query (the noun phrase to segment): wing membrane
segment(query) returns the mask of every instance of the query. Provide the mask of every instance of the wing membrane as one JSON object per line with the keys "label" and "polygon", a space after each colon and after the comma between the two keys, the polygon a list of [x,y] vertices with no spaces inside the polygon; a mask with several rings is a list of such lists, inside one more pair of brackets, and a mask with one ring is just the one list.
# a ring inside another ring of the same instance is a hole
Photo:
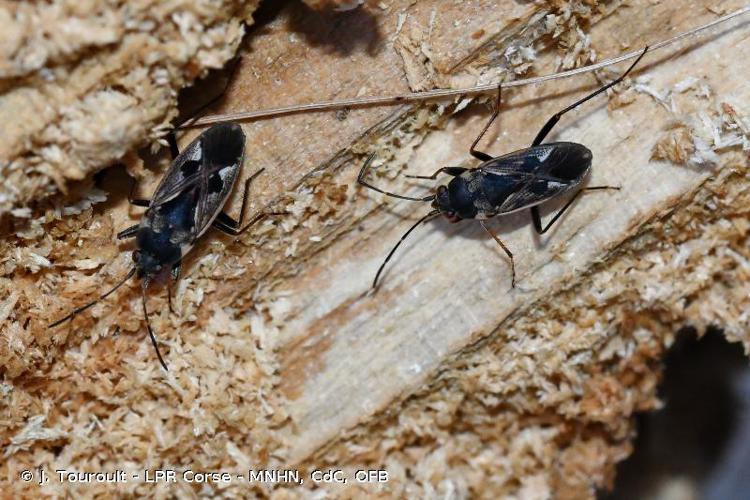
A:
{"label": "wing membrane", "polygon": [[590,169],[592,153],[583,146],[575,143],[560,142],[556,143],[547,143],[513,152],[490,160],[477,167],[490,183],[492,178],[497,182],[513,186],[512,193],[506,197],[497,209],[497,213],[508,213],[540,204],[580,185]]}
{"label": "wing membrane", "polygon": [[189,144],[176,158],[158,186],[152,198],[149,210],[155,209],[191,190],[198,190],[193,195],[197,201],[195,205],[193,237],[198,237],[207,229],[221,210],[233,187],[243,160],[245,137],[240,126],[233,124],[220,124],[209,128]]}

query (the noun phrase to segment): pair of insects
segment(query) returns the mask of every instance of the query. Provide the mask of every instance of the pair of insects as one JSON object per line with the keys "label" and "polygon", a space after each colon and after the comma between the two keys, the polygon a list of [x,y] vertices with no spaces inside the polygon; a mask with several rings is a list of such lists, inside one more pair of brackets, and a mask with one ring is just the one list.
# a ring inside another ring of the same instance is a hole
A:
{"label": "pair of insects", "polygon": [[[243,226],[250,184],[263,168],[246,180],[239,221],[233,219],[221,210],[233,188],[243,161],[245,137],[240,126],[235,124],[221,124],[210,127],[180,153],[173,134],[168,137],[174,162],[158,186],[151,200],[138,199],[128,198],[134,205],[148,207],[141,222],[118,233],[118,239],[135,237],[137,249],[133,253],[134,266],[118,284],[95,300],[74,310],[49,326],[54,327],[74,317],[107,297],[135,275],[142,279],[142,304],[148,332],[160,363],[167,370],[149,321],[146,294],[149,284],[169,274],[178,279],[182,259],[211,226],[236,237],[270,214],[262,212]],[[546,232],[585,190],[616,189],[610,186],[581,187],[546,226],[542,225],[537,205],[580,187],[591,169],[592,154],[584,145],[568,142],[542,143],[561,116],[622,81],[647,52],[647,46],[632,65],[618,78],[552,116],[541,129],[530,147],[497,158],[477,150],[476,146],[499,114],[502,87],[498,87],[497,103],[494,113],[470,148],[471,155],[483,162],[477,168],[443,167],[430,176],[409,176],[422,179],[436,179],[439,174],[445,173],[454,177],[447,185],[438,186],[435,193],[424,197],[411,197],[385,191],[368,183],[365,179],[372,155],[359,172],[358,182],[366,187],[395,198],[431,203],[433,209],[408,229],[381,264],[373,282],[374,289],[385,266],[399,246],[417,226],[441,214],[452,222],[467,219],[478,219],[483,227],[504,250],[511,262],[512,283],[515,287],[515,267],[512,253],[482,221],[492,217],[530,208],[535,230],[541,234]]]}

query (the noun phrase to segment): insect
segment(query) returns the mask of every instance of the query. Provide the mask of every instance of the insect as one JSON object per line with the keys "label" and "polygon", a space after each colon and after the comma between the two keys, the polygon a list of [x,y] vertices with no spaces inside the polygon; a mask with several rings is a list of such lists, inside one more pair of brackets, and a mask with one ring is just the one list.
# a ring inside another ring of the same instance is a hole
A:
{"label": "insect", "polygon": [[[49,325],[55,327],[72,318],[106,298],[135,275],[142,280],[142,304],[148,332],[160,363],[164,369],[168,370],[150,324],[146,298],[147,287],[153,282],[171,278],[175,280],[179,278],[182,260],[199,239],[211,226],[233,236],[240,235],[268,214],[262,212],[243,226],[250,184],[264,169],[257,170],[245,183],[239,220],[233,219],[221,210],[234,186],[243,162],[245,139],[244,133],[239,125],[227,123],[213,126],[203,132],[180,153],[173,133],[168,138],[173,161],[156,189],[151,200],[133,198],[134,184],[128,199],[131,204],[147,208],[140,222],[118,233],[117,239],[136,237],[136,248],[132,254],[134,266],[121,281],[94,301],[75,309],[65,317]],[[168,285],[169,308],[172,312],[171,290]]]}
{"label": "insect", "polygon": [[[633,70],[648,50],[646,46],[641,53],[626,71],[616,79],[553,115],[539,131],[530,147],[498,157],[476,150],[476,146],[497,117],[500,109],[502,85],[498,86],[496,106],[490,119],[470,147],[470,154],[482,162],[476,168],[442,167],[430,176],[409,175],[410,178],[435,180],[441,172],[453,177],[446,185],[439,185],[433,194],[422,197],[407,196],[385,191],[365,181],[368,168],[374,157],[370,156],[360,171],[358,177],[358,183],[370,189],[395,198],[421,202],[430,202],[432,210],[421,218],[407,230],[388,254],[376,273],[372,287],[377,288],[379,278],[384,268],[400,245],[416,227],[440,215],[454,223],[464,219],[477,219],[483,228],[498,244],[510,259],[512,279],[512,287],[516,287],[516,275],[513,254],[484,221],[490,218],[523,210],[530,209],[535,231],[540,234],[546,233],[584,191],[620,188],[611,186],[580,187],[591,170],[592,152],[583,145],[570,142],[554,142],[541,144],[563,115],[622,81]],[[542,223],[538,205],[555,198],[578,188],[576,192],[545,226]]]}

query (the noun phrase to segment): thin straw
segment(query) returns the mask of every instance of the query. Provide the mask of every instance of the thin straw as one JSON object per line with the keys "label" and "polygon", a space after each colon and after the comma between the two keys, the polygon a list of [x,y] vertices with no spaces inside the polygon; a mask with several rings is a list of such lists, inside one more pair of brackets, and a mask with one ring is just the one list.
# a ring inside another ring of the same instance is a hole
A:
{"label": "thin straw", "polygon": [[[460,89],[439,89],[428,91],[391,96],[378,96],[285,106],[252,111],[238,112],[224,114],[208,115],[185,124],[181,127],[190,127],[230,121],[254,120],[261,118],[306,112],[324,111],[350,107],[361,107],[379,105],[391,105],[431,100],[464,95],[472,95],[486,93],[497,89],[497,83],[493,83]],[[590,72],[637,57],[644,49],[640,49],[590,65],[558,73],[525,79],[521,79],[503,83],[504,88],[536,84],[556,79],[566,78],[583,73]],[[692,29],[665,40],[650,45],[649,53],[719,25],[750,11],[750,5],[740,9],[701,26]]]}

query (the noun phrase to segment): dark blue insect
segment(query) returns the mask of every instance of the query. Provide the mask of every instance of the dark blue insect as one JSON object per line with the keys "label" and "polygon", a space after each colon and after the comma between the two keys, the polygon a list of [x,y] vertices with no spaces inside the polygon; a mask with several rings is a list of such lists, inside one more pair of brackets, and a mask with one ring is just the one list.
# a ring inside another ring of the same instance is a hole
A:
{"label": "dark blue insect", "polygon": [[[134,267],[117,285],[94,301],[77,308],[63,318],[49,325],[54,327],[74,317],[108,296],[135,275],[142,280],[142,301],[148,332],[161,365],[167,368],[150,325],[145,293],[150,283],[170,276],[176,280],[179,276],[182,259],[193,247],[198,240],[211,226],[235,237],[269,214],[261,213],[243,226],[249,188],[252,180],[264,170],[260,170],[246,180],[239,221],[233,219],[221,210],[233,188],[243,162],[245,135],[238,124],[218,124],[206,130],[179,154],[174,134],[170,134],[169,141],[174,161],[158,186],[151,200],[133,198],[131,189],[130,203],[148,208],[139,223],[118,233],[118,239],[135,237],[137,249],[133,253]],[[169,308],[172,312],[171,289],[168,285]]]}
{"label": "dark blue insect", "polygon": [[[378,280],[385,266],[400,245],[417,226],[440,215],[452,222],[457,222],[464,219],[477,219],[485,230],[501,247],[510,259],[512,275],[512,286],[515,287],[515,267],[512,253],[490,228],[483,221],[498,215],[508,214],[529,208],[535,229],[540,234],[546,233],[583,191],[620,188],[610,186],[580,187],[591,170],[592,152],[583,145],[570,142],[557,142],[542,144],[542,142],[563,115],[622,81],[638,63],[647,51],[647,47],[621,76],[552,116],[541,129],[530,147],[501,156],[495,157],[475,149],[478,143],[499,114],[502,86],[498,87],[496,107],[493,114],[470,148],[470,154],[483,162],[475,168],[443,167],[430,176],[406,176],[421,179],[436,179],[439,174],[444,173],[454,177],[448,184],[438,186],[434,194],[423,197],[405,196],[385,191],[368,183],[365,178],[369,166],[375,155],[369,157],[359,174],[358,183],[368,188],[395,198],[431,203],[432,210],[410,227],[391,250],[379,268],[373,282],[373,288],[377,288]],[[575,193],[545,227],[542,223],[538,205],[576,189]]]}

